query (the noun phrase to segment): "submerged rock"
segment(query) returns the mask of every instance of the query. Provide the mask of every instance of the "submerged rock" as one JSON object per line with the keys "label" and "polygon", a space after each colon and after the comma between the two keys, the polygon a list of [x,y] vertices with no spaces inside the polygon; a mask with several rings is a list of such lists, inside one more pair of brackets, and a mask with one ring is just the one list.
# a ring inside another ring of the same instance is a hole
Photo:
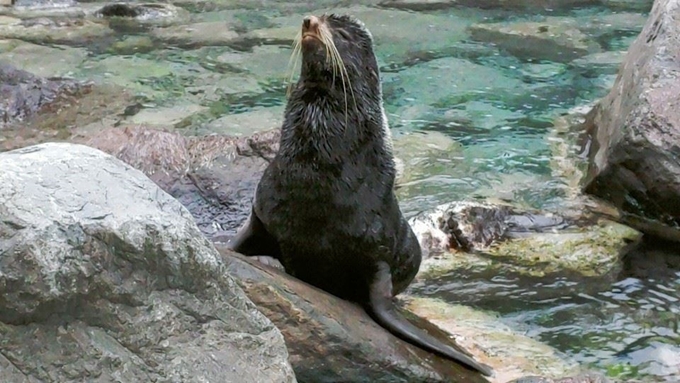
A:
{"label": "submerged rock", "polygon": [[676,38],[680,32],[680,27],[676,21],[680,14],[680,2],[676,0],[658,0],[644,29],[629,49],[613,88],[588,114],[584,127],[589,136],[586,148],[590,164],[584,183],[584,191],[609,201],[624,212],[623,222],[650,234],[680,242],[680,148],[680,84],[677,80],[680,70],[677,60],[680,49],[680,43]]}
{"label": "submerged rock", "polygon": [[491,0],[387,0],[380,3],[381,6],[402,9],[406,9],[416,11],[425,11],[464,6],[488,9],[495,9],[500,8],[516,10],[528,9],[532,10],[541,9],[546,9],[550,10],[570,8],[586,5],[590,5],[596,1],[592,0]]}
{"label": "submerged rock", "polygon": [[28,72],[0,62],[0,130],[4,126],[15,121],[22,121],[36,114],[43,108],[47,108],[61,97],[68,97],[76,93],[82,86],[76,82],[71,80],[47,79],[36,76]]}
{"label": "submerged rock", "polygon": [[618,71],[620,66],[624,59],[626,52],[616,51],[608,51],[606,52],[601,52],[588,55],[575,60],[570,63],[578,72],[588,77],[596,77],[605,74],[616,74]]}
{"label": "submerged rock", "polygon": [[153,37],[171,45],[176,45],[185,48],[191,48],[207,46],[227,46],[234,45],[240,35],[225,21],[207,21],[186,25],[176,25],[163,28],[157,28],[151,31]]}
{"label": "submerged rock", "polygon": [[580,30],[571,18],[555,17],[547,17],[544,21],[536,22],[518,22],[484,23],[475,24],[468,29],[473,39],[496,44],[501,48],[520,58],[527,59],[549,60],[556,62],[569,62],[577,58],[600,51],[601,47],[586,34]]}
{"label": "submerged rock", "polygon": [[[479,374],[449,361],[410,345],[389,333],[373,321],[359,306],[326,293],[270,267],[264,266],[223,249],[223,253],[229,271],[260,311],[276,324],[286,338],[291,363],[300,382],[412,382],[483,383],[488,381]],[[412,316],[419,326],[425,327],[430,333],[446,342],[449,335],[435,326]]]}
{"label": "submerged rock", "polygon": [[115,33],[108,25],[101,21],[99,22],[82,18],[54,17],[37,17],[24,19],[19,23],[6,24],[0,23],[0,39],[18,39],[40,44],[60,44],[72,46],[80,46],[89,44],[95,39],[102,39]]}
{"label": "submerged rock", "polygon": [[516,378],[533,374],[554,378],[572,375],[579,371],[579,367],[574,361],[570,361],[556,349],[521,334],[509,326],[501,324],[495,314],[474,310],[466,306],[446,303],[438,299],[417,297],[407,297],[402,299],[406,308],[418,315],[425,317],[434,324],[452,334],[457,343],[474,355],[480,361],[494,368],[494,376],[488,379],[493,383],[505,383]]}
{"label": "submerged rock", "polygon": [[139,171],[96,149],[74,144],[43,144],[0,154],[0,356],[0,381],[76,381],[289,382],[296,382],[281,333],[248,299],[227,272],[225,264],[211,243],[202,236],[185,207],[160,189]]}
{"label": "submerged rock", "polygon": [[[41,77],[58,77],[72,75],[85,60],[88,54],[87,50],[83,48],[77,48],[65,46],[47,46],[29,43],[18,40],[5,40],[6,44],[6,49],[0,49],[0,61],[15,67]],[[49,56],[49,61],[44,59]]]}
{"label": "submerged rock", "polygon": [[618,10],[633,10],[638,11],[649,12],[653,6],[654,0],[599,0],[602,4],[610,8]]}
{"label": "submerged rock", "polygon": [[73,6],[77,4],[77,0],[11,0],[12,4],[18,7],[37,8],[61,8],[66,7]]}
{"label": "submerged rock", "polygon": [[141,3],[137,4],[131,3],[112,3],[104,6],[93,13],[95,17],[108,18],[114,18],[133,19],[138,22],[146,22],[156,24],[160,22],[166,23],[181,20],[189,19],[189,12],[181,8],[171,4],[155,3]]}

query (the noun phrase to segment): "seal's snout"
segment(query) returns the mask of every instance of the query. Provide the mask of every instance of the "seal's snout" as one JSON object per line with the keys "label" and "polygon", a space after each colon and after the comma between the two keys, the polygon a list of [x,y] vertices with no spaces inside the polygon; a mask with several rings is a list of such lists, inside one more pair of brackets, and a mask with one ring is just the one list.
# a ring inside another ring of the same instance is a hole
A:
{"label": "seal's snout", "polygon": [[306,33],[313,33],[318,34],[319,27],[320,21],[318,17],[311,15],[313,16],[306,16],[303,21],[303,34]]}
{"label": "seal's snout", "polygon": [[311,15],[313,16],[308,16],[303,19],[302,29],[302,33],[303,41],[308,41],[313,39],[316,40],[320,40],[320,35],[321,21],[318,17]]}

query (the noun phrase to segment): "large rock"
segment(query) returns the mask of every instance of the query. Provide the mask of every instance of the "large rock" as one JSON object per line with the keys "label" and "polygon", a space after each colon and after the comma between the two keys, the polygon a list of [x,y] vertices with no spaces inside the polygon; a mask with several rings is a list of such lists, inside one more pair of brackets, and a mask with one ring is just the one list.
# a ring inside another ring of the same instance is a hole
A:
{"label": "large rock", "polygon": [[[230,272],[259,309],[280,328],[288,344],[290,356],[296,375],[301,382],[352,382],[356,383],[391,382],[409,382],[486,383],[486,379],[477,373],[403,342],[380,327],[358,306],[333,296],[269,267],[260,265],[255,261],[246,260],[226,249],[222,249]],[[416,317],[411,317],[421,326],[444,341],[451,336],[435,326]]]}
{"label": "large rock", "polygon": [[590,166],[584,181],[585,191],[609,201],[626,213],[625,222],[634,226],[645,232],[680,241],[680,84],[677,79],[680,74],[680,41],[676,38],[680,32],[680,0],[658,0],[655,4],[648,21],[641,33],[630,48],[611,92],[596,105],[586,118],[585,127],[590,139],[587,144]]}
{"label": "large rock", "polygon": [[213,246],[203,237],[185,208],[141,173],[111,156],[92,148],[70,144],[44,144],[0,154],[0,331],[0,381],[5,382],[149,382],[295,382],[283,338],[274,325],[260,313],[227,273],[225,264]]}

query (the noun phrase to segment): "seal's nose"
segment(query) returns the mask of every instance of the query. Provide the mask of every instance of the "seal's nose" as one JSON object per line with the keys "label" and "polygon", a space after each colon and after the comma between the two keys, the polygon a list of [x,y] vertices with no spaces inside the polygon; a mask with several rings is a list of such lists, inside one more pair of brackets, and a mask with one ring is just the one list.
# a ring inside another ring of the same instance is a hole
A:
{"label": "seal's nose", "polygon": [[306,32],[312,32],[316,33],[318,31],[319,25],[319,21],[318,17],[314,16],[308,16],[304,18],[303,23],[303,33]]}

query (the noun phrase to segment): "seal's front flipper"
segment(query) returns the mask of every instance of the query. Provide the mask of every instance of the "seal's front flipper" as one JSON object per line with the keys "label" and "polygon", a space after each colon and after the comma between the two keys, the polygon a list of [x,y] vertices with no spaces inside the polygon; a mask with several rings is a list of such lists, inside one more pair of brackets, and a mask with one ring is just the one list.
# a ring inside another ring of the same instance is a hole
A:
{"label": "seal's front flipper", "polygon": [[251,214],[241,228],[237,231],[236,235],[227,242],[226,247],[236,252],[249,256],[262,256],[266,255],[273,258],[280,259],[280,249],[277,241],[266,229],[261,221],[257,216],[253,210]]}
{"label": "seal's front flipper", "polygon": [[431,352],[437,353],[477,371],[486,376],[492,376],[493,372],[490,367],[478,362],[449,345],[445,344],[414,325],[398,312],[393,302],[392,293],[392,280],[389,265],[384,262],[379,262],[375,279],[370,286],[368,312],[382,326],[395,335],[408,342]]}

